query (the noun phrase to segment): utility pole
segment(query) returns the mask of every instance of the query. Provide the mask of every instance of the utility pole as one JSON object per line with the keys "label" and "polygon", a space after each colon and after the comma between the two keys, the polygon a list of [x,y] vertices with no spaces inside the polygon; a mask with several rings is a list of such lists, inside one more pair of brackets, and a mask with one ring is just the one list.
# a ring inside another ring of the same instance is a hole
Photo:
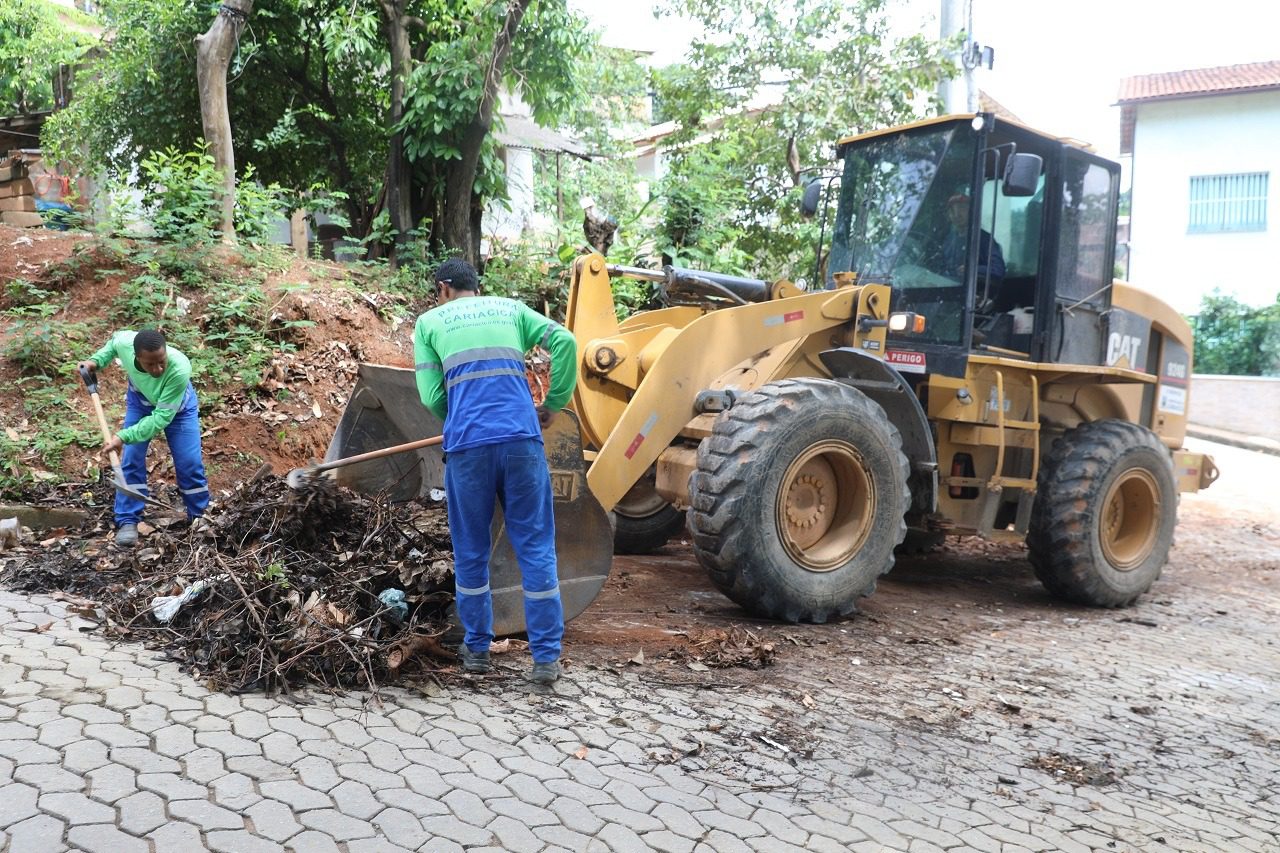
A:
{"label": "utility pole", "polygon": [[964,33],[964,43],[950,56],[960,69],[959,77],[941,80],[939,93],[946,113],[976,113],[979,109],[979,92],[974,73],[977,68],[984,65],[989,69],[993,66],[994,52],[992,48],[979,45],[974,39],[973,26],[973,5],[976,0],[941,0],[940,17],[940,38],[946,41]]}

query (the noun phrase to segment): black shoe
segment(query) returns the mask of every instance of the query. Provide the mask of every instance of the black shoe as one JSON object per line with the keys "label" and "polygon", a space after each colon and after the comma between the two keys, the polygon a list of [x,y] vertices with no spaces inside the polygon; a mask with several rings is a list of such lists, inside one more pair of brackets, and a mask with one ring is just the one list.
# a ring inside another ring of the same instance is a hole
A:
{"label": "black shoe", "polygon": [[458,646],[458,655],[464,672],[476,674],[482,674],[490,672],[491,668],[489,651],[474,652],[464,642]]}
{"label": "black shoe", "polygon": [[526,677],[528,681],[536,684],[545,685],[550,685],[559,679],[561,675],[561,668],[558,661],[549,661],[551,662],[534,663],[532,669]]}

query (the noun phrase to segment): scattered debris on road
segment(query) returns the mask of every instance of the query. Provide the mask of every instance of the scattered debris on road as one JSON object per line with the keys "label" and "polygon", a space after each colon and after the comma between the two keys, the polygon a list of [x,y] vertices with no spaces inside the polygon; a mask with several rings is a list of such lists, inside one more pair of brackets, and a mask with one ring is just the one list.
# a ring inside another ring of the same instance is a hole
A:
{"label": "scattered debris on road", "polygon": [[1076,786],[1102,787],[1115,784],[1119,781],[1116,772],[1097,763],[1068,756],[1055,751],[1037,756],[1025,766],[1040,770]]}

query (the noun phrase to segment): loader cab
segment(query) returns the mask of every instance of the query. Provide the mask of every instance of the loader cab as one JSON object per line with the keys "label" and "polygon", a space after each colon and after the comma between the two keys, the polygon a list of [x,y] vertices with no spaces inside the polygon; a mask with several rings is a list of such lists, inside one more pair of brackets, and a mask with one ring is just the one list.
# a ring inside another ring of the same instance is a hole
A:
{"label": "loader cab", "polygon": [[[1118,166],[1055,138],[984,114],[931,120],[896,130],[866,134],[841,142],[844,167],[828,266],[828,286],[835,286],[837,273],[856,272],[859,281],[889,283],[893,288],[892,311],[912,311],[926,317],[924,334],[890,333],[886,359],[906,375],[934,373],[962,376],[970,353],[1047,362],[1103,365],[1103,320],[1109,307],[1114,251],[1114,228],[1118,189]],[[1040,158],[1038,173],[1011,175],[1008,168],[1017,154],[1022,168]]]}

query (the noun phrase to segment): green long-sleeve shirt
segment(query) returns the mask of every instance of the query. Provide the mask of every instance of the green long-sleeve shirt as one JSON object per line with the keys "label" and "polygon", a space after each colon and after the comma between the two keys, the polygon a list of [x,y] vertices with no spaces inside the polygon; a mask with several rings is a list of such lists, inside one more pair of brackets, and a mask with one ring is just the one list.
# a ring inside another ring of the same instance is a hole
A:
{"label": "green long-sleeve shirt", "polygon": [[167,366],[160,377],[154,377],[138,367],[133,342],[136,332],[123,330],[115,333],[107,343],[90,357],[99,369],[105,369],[115,358],[119,360],[134,388],[154,407],[154,411],[135,424],[118,432],[121,441],[127,444],[146,442],[163,432],[176,416],[182,405],[191,377],[191,363],[184,353],[171,346],[166,346]]}
{"label": "green long-sleeve shirt", "polygon": [[568,330],[517,301],[500,297],[478,296],[459,298],[420,315],[415,326],[414,338],[417,385],[423,405],[444,421],[445,452],[524,438],[541,439],[541,430],[525,378],[524,354],[538,344],[549,350],[552,358],[551,385],[543,405],[554,412],[568,403],[577,379],[576,340]]}

